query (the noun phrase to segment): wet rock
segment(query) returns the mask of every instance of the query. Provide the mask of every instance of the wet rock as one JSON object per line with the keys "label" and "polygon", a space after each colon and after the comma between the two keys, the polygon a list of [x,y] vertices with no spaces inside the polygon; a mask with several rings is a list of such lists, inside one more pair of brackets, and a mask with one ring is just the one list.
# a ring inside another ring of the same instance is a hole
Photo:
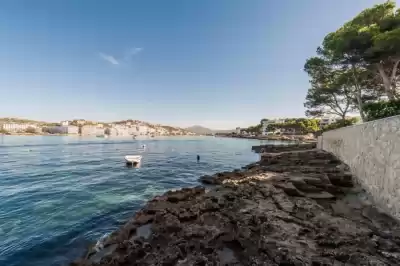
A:
{"label": "wet rock", "polygon": [[293,196],[300,197],[305,195],[299,191],[291,182],[287,183],[278,183],[273,185],[277,188],[278,188],[282,189],[286,194],[290,196]]}
{"label": "wet rock", "polygon": [[317,193],[308,193],[307,192],[306,197],[314,199],[332,199],[336,197],[328,192],[324,191],[321,192]]}
{"label": "wet rock", "polygon": [[199,179],[199,183],[200,182],[204,184],[217,184],[215,177],[207,175],[203,176],[202,175]]}

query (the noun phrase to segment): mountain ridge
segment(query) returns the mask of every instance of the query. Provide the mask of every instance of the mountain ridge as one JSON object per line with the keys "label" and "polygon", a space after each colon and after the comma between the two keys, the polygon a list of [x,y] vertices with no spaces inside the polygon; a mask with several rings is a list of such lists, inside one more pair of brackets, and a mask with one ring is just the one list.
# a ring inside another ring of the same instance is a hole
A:
{"label": "mountain ridge", "polygon": [[236,131],[234,130],[222,130],[212,129],[198,125],[194,125],[183,129],[197,134],[207,134],[224,133],[228,133]]}

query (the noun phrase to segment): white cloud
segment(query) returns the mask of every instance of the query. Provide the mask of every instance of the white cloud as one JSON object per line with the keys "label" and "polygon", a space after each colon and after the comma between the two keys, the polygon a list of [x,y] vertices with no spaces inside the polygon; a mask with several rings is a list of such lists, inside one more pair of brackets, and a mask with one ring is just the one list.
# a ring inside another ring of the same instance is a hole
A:
{"label": "white cloud", "polygon": [[143,51],[143,48],[138,47],[134,47],[129,49],[125,52],[125,53],[123,58],[118,58],[118,59],[115,57],[114,56],[103,53],[99,53],[99,56],[104,60],[114,65],[118,65],[126,63],[130,63],[129,62],[132,58],[134,56],[138,54]]}
{"label": "white cloud", "polygon": [[114,57],[112,55],[108,55],[103,53],[99,53],[99,56],[104,60],[114,65],[119,65],[119,61]]}
{"label": "white cloud", "polygon": [[124,60],[127,61],[129,61],[131,58],[132,57],[140,53],[143,49],[144,48],[136,47],[132,47],[134,48],[130,48],[125,54]]}

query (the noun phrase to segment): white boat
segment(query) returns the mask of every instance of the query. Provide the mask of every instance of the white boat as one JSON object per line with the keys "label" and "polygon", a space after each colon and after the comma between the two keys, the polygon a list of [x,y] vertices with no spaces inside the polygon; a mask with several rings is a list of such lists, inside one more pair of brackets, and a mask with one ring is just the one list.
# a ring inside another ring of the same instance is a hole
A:
{"label": "white boat", "polygon": [[137,165],[141,162],[142,156],[138,155],[129,155],[125,156],[126,163],[130,165]]}

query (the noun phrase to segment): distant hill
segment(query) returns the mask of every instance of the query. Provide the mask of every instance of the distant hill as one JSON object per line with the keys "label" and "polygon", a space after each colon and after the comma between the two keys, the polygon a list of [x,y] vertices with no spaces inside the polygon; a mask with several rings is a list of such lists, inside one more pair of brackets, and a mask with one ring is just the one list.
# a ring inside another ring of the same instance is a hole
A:
{"label": "distant hill", "polygon": [[192,132],[198,134],[213,134],[214,132],[214,131],[208,128],[203,127],[198,125],[194,125],[196,126],[192,126],[184,129],[190,132]]}
{"label": "distant hill", "polygon": [[194,133],[203,135],[207,134],[224,133],[230,133],[236,131],[234,130],[218,130],[210,129],[199,125],[195,125],[184,129],[186,130]]}

